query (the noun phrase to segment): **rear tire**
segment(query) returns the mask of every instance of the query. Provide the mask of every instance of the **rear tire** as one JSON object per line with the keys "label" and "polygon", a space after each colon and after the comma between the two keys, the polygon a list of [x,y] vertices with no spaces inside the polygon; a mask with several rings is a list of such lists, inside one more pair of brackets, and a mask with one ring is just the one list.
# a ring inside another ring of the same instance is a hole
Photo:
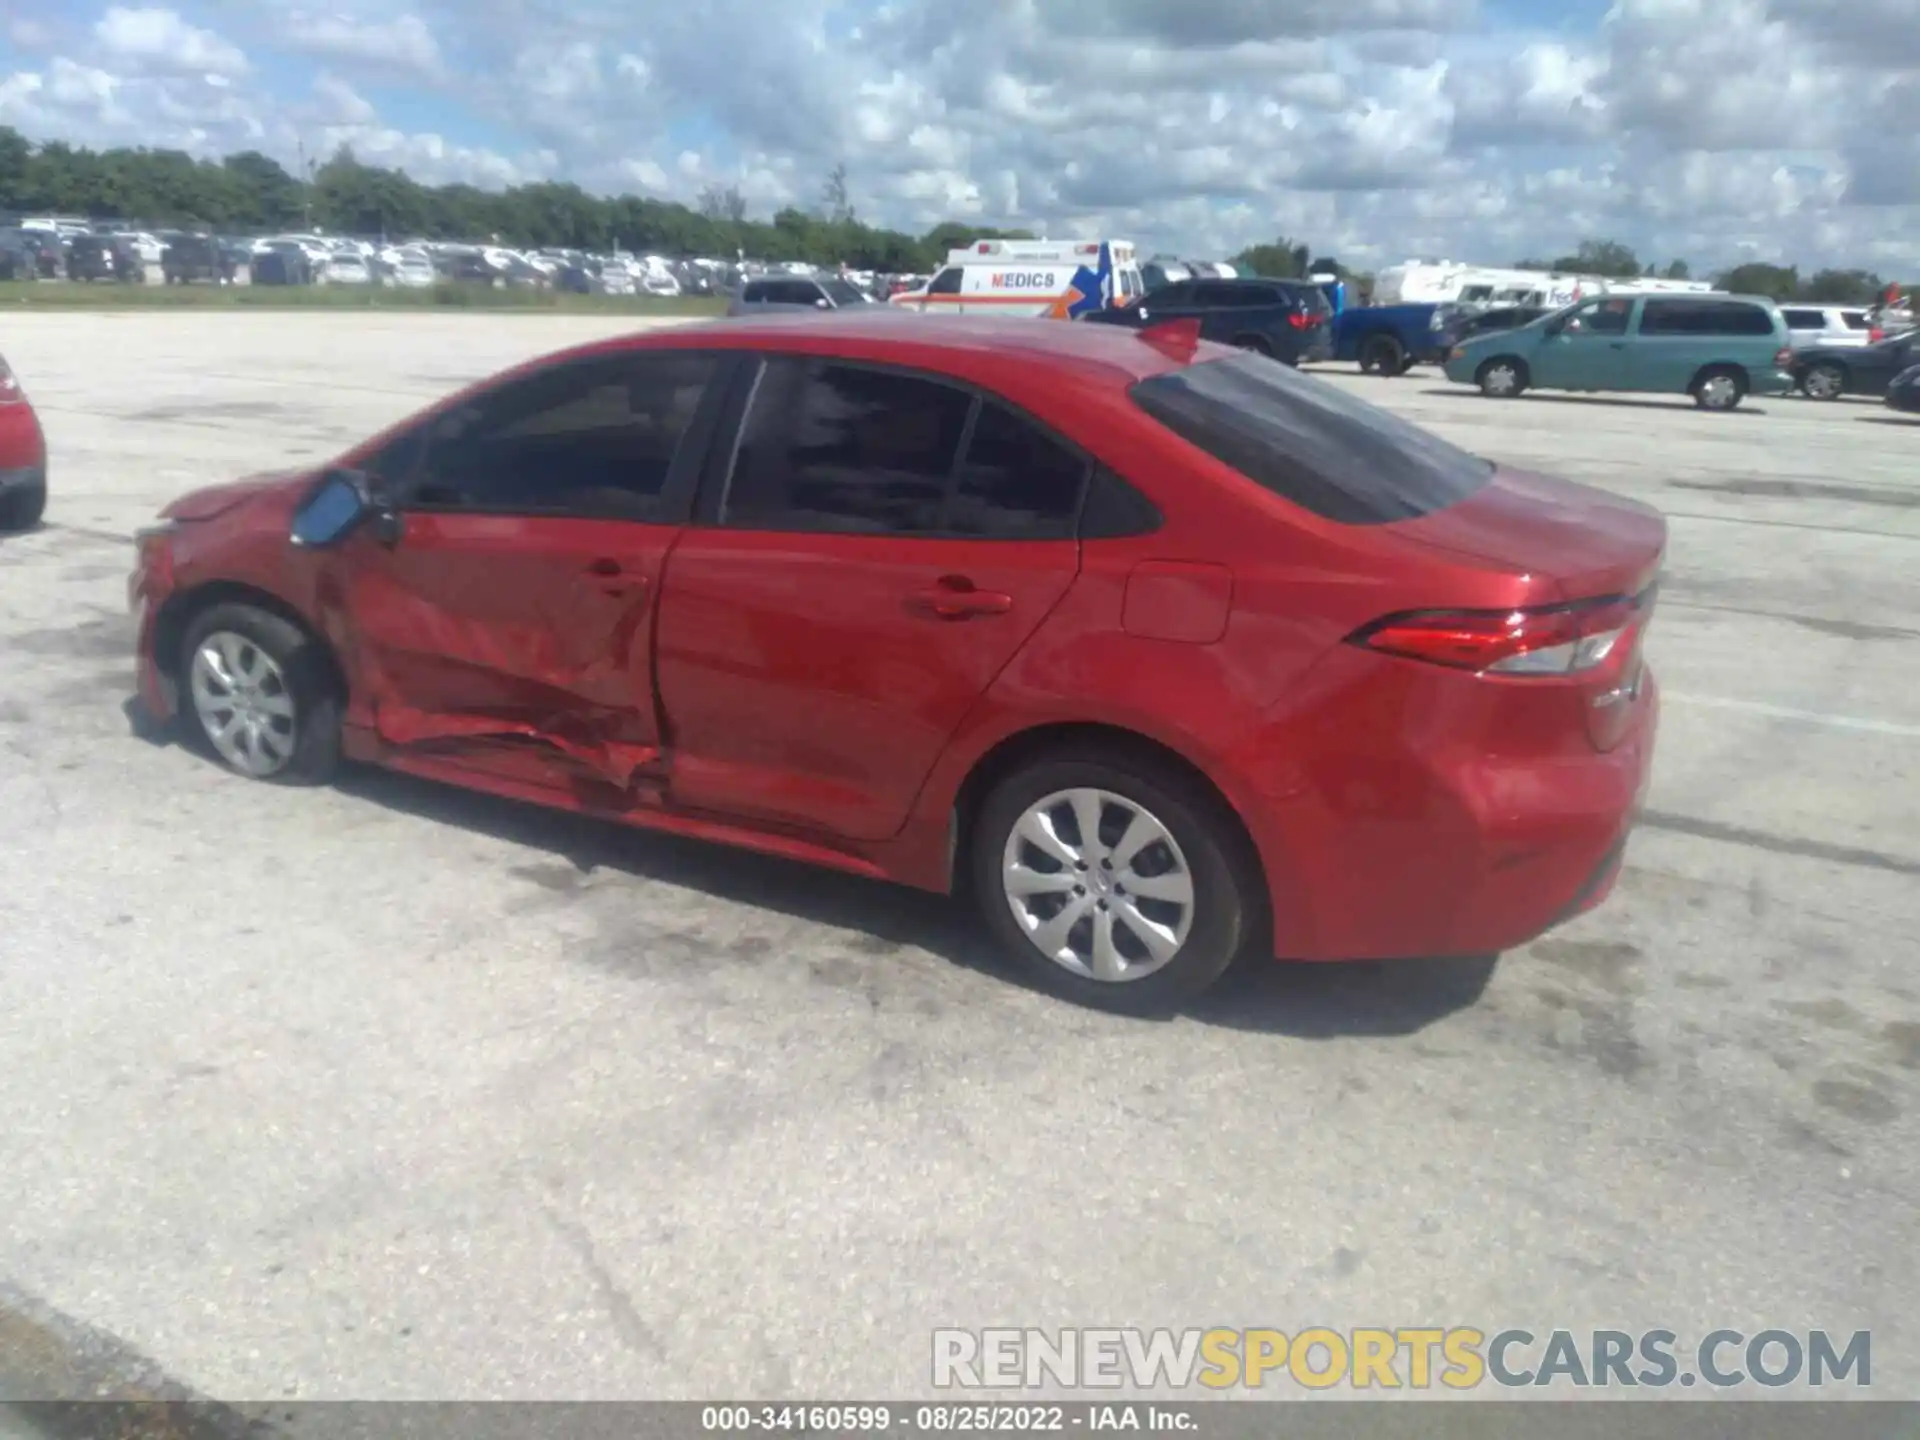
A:
{"label": "rear tire", "polygon": [[1485,397],[1496,399],[1514,399],[1523,394],[1530,384],[1530,373],[1524,361],[1512,356],[1495,356],[1482,363],[1475,372],[1475,383]]}
{"label": "rear tire", "polygon": [[1747,393],[1748,383],[1744,372],[1733,366],[1712,366],[1701,371],[1689,387],[1697,406],[1704,410],[1723,412],[1735,409]]}
{"label": "rear tire", "polygon": [[[1002,951],[1043,989],[1076,1003],[1123,1014],[1156,1015],[1174,1011],[1209,988],[1261,930],[1264,894],[1250,845],[1223,804],[1175,766],[1123,746],[1041,756],[1001,781],[985,799],[970,834],[969,880],[986,927]],[[1090,794],[1099,818],[1091,844],[1080,833],[1078,814]],[[1120,847],[1124,837],[1158,836],[1129,855]],[[1059,843],[1044,850],[1024,839],[1036,829]],[[1070,909],[1077,917],[1049,936],[1048,925]]]}
{"label": "rear tire", "polygon": [[0,496],[0,531],[24,531],[32,529],[40,523],[46,507],[48,493],[45,480],[41,479],[29,485],[12,490]]}
{"label": "rear tire", "polygon": [[1359,356],[1359,366],[1363,373],[1376,374],[1388,377],[1400,375],[1408,358],[1404,347],[1394,337],[1376,334],[1363,343]]}
{"label": "rear tire", "polygon": [[[343,700],[323,646],[305,630],[272,612],[239,602],[211,605],[188,625],[176,665],[186,729],[200,747],[229,769],[251,778],[281,784],[310,785],[328,782],[340,763]],[[263,722],[256,727],[240,723],[249,713]]]}

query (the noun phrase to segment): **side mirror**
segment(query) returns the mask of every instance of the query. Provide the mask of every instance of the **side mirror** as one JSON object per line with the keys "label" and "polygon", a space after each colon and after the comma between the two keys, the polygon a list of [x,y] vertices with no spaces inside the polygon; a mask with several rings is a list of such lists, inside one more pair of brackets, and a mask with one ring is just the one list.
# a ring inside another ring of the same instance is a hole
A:
{"label": "side mirror", "polygon": [[374,521],[381,542],[391,544],[399,538],[399,519],[375,478],[363,471],[336,468],[326,471],[294,512],[290,530],[291,543],[302,548],[319,549],[339,544],[364,522]]}
{"label": "side mirror", "polygon": [[823,297],[815,301],[815,307],[824,310],[833,308],[831,302],[827,299]]}

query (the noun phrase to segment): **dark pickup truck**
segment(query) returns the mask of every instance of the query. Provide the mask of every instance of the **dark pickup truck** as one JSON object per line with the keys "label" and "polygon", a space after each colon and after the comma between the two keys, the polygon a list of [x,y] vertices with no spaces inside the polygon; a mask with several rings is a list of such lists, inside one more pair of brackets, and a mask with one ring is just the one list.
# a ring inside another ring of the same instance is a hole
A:
{"label": "dark pickup truck", "polygon": [[1084,322],[1140,328],[1177,320],[1199,319],[1202,338],[1266,354],[1290,366],[1330,358],[1333,307],[1320,288],[1310,283],[1252,278],[1181,280],[1150,291],[1136,303],[1092,311],[1083,317]]}

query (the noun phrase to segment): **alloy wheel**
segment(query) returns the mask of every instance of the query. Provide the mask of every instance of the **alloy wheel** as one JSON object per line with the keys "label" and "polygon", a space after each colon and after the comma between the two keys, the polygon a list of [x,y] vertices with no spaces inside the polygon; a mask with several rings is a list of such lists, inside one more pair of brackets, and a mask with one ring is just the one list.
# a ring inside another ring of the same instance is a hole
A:
{"label": "alloy wheel", "polygon": [[1841,376],[1829,366],[1817,366],[1805,374],[1802,384],[1804,392],[1811,398],[1822,400],[1837,398],[1843,387]]}
{"label": "alloy wheel", "polygon": [[235,769],[254,778],[268,778],[285,768],[294,756],[297,739],[296,705],[279,665],[257,642],[231,631],[216,631],[204,637],[190,664],[189,688],[195,713],[211,745]]}
{"label": "alloy wheel", "polygon": [[1076,788],[1048,794],[1024,810],[1003,847],[1001,871],[1003,892],[1019,929],[1044,956],[1079,977],[1107,983],[1137,982],[1170,964],[1187,941],[1194,919],[1196,886],[1188,860],[1166,824],[1137,802],[1102,788]]}
{"label": "alloy wheel", "polygon": [[1518,373],[1513,365],[1503,362],[1490,365],[1484,373],[1482,381],[1483,387],[1488,394],[1501,397],[1510,396],[1517,392],[1518,384]]}
{"label": "alloy wheel", "polygon": [[1709,409],[1728,409],[1739,399],[1739,389],[1733,377],[1723,374],[1714,374],[1701,381],[1700,396],[1703,404]]}

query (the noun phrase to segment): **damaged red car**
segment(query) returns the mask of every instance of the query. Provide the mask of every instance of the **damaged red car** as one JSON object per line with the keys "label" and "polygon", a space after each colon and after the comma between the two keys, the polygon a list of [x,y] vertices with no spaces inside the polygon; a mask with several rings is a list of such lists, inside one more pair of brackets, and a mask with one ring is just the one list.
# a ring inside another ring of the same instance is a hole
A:
{"label": "damaged red car", "polygon": [[1610,493],[1493,465],[1321,381],[1187,332],[846,314],[724,322],[633,336],[540,359],[461,393],[313,471],[259,478],[184,496],[141,539],[135,576],[141,698],[237,772],[266,781],[323,781],[342,759],[971,898],[1007,953],[1070,998],[1123,1010],[1165,1010],[1203,990],[1242,952],[1314,960],[1483,954],[1520,945],[1607,895],[1649,774],[1658,699],[1641,655],[1667,532],[1659,513]]}

